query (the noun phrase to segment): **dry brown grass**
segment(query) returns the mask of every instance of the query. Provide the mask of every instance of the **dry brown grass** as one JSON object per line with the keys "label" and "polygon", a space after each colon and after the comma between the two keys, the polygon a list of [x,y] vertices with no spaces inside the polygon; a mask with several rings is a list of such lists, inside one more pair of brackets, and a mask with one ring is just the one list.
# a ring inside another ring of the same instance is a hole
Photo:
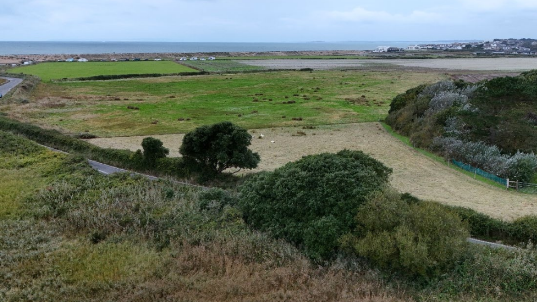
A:
{"label": "dry brown grass", "polygon": [[[436,201],[450,205],[468,207],[494,217],[510,220],[523,216],[537,213],[537,197],[505,190],[485,184],[431,159],[408,147],[385,131],[379,123],[363,123],[344,125],[322,126],[315,129],[303,129],[299,127],[260,129],[250,131],[253,137],[251,148],[261,155],[261,163],[255,171],[273,170],[288,162],[295,161],[306,155],[328,152],[336,152],[343,149],[361,150],[382,162],[394,170],[391,181],[392,185],[401,192],[407,192],[423,199]],[[95,139],[89,141],[99,146],[133,150],[140,149],[143,137],[115,137],[117,138]],[[178,152],[183,136],[183,134],[153,136],[162,140],[165,146],[170,149],[170,156],[179,156]],[[306,136],[296,136],[297,131],[304,131]],[[260,134],[264,135],[264,139],[258,139]]]}
{"label": "dry brown grass", "polygon": [[254,262],[238,253],[234,242],[228,243],[214,243],[201,246],[183,245],[177,250],[177,254],[162,267],[158,277],[152,278],[125,293],[120,293],[120,297],[113,297],[118,301],[311,301],[410,301],[404,294],[387,288],[373,270],[351,270],[334,265],[326,268],[316,268],[303,258],[281,265],[275,264],[270,258],[264,261]]}

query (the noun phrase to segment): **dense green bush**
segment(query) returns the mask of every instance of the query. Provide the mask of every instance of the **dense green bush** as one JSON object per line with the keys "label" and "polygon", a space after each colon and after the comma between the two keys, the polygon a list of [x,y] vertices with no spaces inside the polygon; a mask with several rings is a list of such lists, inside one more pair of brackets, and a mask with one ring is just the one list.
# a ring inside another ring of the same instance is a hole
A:
{"label": "dense green bush", "polygon": [[382,267],[398,270],[406,273],[428,277],[437,275],[455,264],[465,253],[468,235],[467,227],[461,221],[457,214],[436,203],[428,202],[409,202],[402,200],[400,194],[394,191],[387,190],[372,195],[368,202],[360,206],[356,217],[357,225],[357,231],[352,245],[355,251],[360,255],[372,260]]}
{"label": "dense green bush", "polygon": [[144,161],[147,167],[155,167],[157,160],[161,158],[165,158],[169,154],[169,150],[163,146],[163,142],[158,139],[151,137],[147,137],[143,139],[142,144]]}
{"label": "dense green bush", "polygon": [[307,156],[296,162],[289,163],[273,172],[267,172],[259,174],[246,181],[240,188],[240,198],[239,203],[247,223],[260,230],[268,232],[277,238],[284,238],[304,248],[307,255],[316,260],[330,258],[339,245],[338,238],[354,229],[356,223],[354,219],[358,206],[366,201],[366,196],[372,192],[381,189],[387,184],[391,169],[360,151],[343,150],[335,154],[326,153],[317,155]]}
{"label": "dense green bush", "polygon": [[517,219],[510,224],[510,229],[511,237],[521,242],[533,242],[533,243],[537,242],[537,216],[526,216]]}
{"label": "dense green bush", "polygon": [[259,154],[255,153],[248,149],[252,138],[250,134],[244,129],[230,122],[222,122],[217,124],[201,126],[190,132],[185,135],[179,151],[187,161],[192,161],[196,163],[208,174],[216,175],[229,168],[244,168],[249,169],[256,168],[260,160]]}

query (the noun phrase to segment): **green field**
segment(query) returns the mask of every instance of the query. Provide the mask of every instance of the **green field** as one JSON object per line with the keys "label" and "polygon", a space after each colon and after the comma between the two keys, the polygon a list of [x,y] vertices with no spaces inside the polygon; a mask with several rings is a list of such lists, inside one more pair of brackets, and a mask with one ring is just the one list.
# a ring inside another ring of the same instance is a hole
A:
{"label": "green field", "polygon": [[63,82],[59,83],[42,83],[34,93],[32,102],[23,108],[18,106],[7,106],[0,109],[17,118],[40,124],[63,129],[69,132],[89,132],[103,137],[178,133],[188,132],[199,126],[227,120],[249,129],[284,126],[297,126],[377,121],[386,117],[390,101],[395,95],[424,82],[433,82],[445,76],[440,73],[406,73],[402,71],[385,72],[367,71],[318,71],[312,72],[284,71],[249,74],[194,76],[190,77],[171,77],[106,81]]}
{"label": "green field", "polygon": [[49,62],[15,68],[9,70],[10,73],[21,73],[33,75],[40,77],[43,81],[47,81],[68,78],[75,78],[88,77],[102,75],[146,74],[151,74],[155,73],[164,74],[168,74],[186,72],[195,72],[196,70],[190,68],[170,61],[132,61],[127,62]]}
{"label": "green field", "polygon": [[198,60],[196,61],[183,61],[181,64],[192,67],[196,69],[205,71],[210,72],[240,72],[256,70],[263,70],[267,68],[261,67],[253,66],[245,64],[232,60]]}

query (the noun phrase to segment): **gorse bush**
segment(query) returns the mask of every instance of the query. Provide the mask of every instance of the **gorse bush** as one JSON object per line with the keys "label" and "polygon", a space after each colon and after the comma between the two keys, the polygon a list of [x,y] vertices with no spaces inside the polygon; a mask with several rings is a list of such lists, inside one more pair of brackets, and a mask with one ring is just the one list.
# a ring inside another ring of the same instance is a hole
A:
{"label": "gorse bush", "polygon": [[245,182],[239,189],[240,193],[239,205],[243,211],[246,222],[255,228],[269,233],[277,238],[284,238],[303,248],[308,256],[316,260],[331,258],[339,246],[338,238],[354,229],[356,223],[354,219],[358,206],[365,202],[367,195],[384,187],[392,170],[381,163],[359,151],[344,150],[334,154],[323,154],[307,156],[296,162],[289,163],[273,172],[260,173]]}
{"label": "gorse bush", "polygon": [[428,202],[409,202],[402,200],[400,194],[387,189],[387,191],[374,193],[366,203],[360,206],[356,218],[357,228],[353,240],[347,239],[358,254],[372,260],[382,267],[401,271],[405,273],[427,277],[431,277],[439,274],[454,266],[466,251],[468,232],[467,228],[461,221],[457,214],[436,203]]}

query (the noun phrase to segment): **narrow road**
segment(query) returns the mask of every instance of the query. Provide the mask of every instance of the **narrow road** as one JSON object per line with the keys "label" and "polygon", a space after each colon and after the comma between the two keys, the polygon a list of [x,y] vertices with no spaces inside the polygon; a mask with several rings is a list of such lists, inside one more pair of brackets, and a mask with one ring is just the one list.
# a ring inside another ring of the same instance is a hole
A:
{"label": "narrow road", "polygon": [[8,82],[2,85],[0,85],[0,96],[2,96],[2,97],[8,93],[8,92],[19,84],[24,80],[19,78],[0,77],[1,78],[7,80]]}

